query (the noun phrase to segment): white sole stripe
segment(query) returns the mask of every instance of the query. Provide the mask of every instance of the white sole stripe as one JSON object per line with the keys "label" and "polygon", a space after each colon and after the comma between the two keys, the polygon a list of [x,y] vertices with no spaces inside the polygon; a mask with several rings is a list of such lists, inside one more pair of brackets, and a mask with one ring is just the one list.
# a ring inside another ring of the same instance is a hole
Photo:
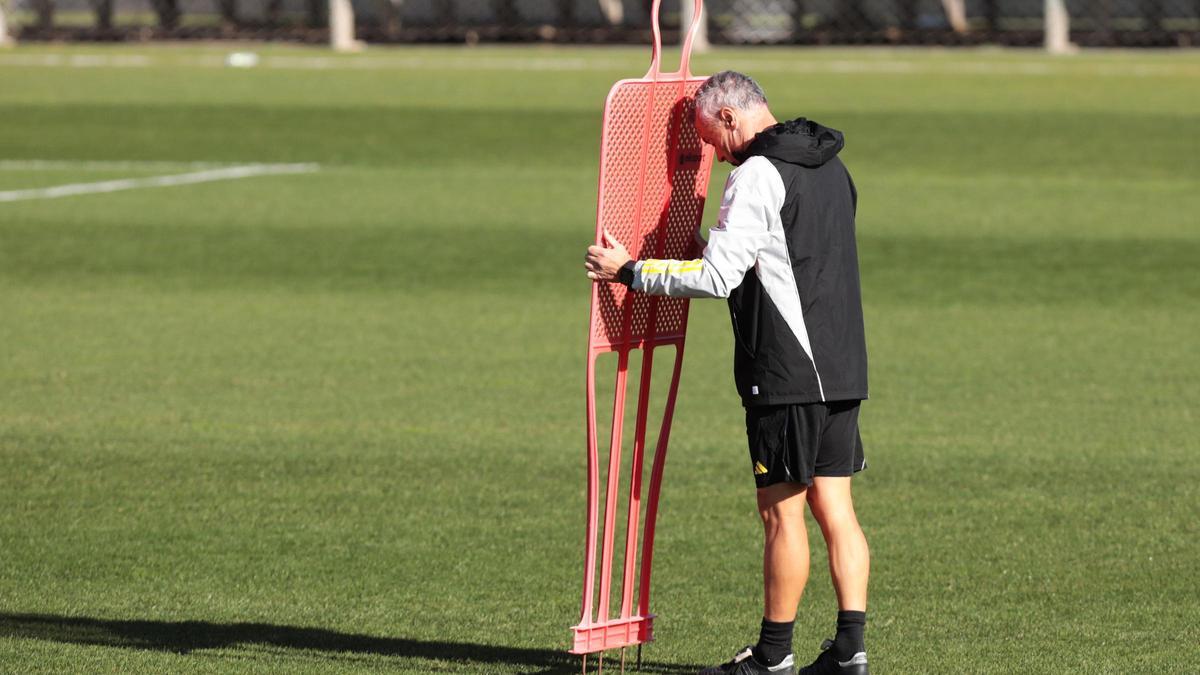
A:
{"label": "white sole stripe", "polygon": [[246,178],[256,176],[312,173],[319,170],[319,164],[261,164],[237,166],[179,174],[83,183],[75,183],[43,188],[0,191],[0,202],[11,202],[38,199],[50,199],[89,194],[109,193],[134,189],[168,187]]}

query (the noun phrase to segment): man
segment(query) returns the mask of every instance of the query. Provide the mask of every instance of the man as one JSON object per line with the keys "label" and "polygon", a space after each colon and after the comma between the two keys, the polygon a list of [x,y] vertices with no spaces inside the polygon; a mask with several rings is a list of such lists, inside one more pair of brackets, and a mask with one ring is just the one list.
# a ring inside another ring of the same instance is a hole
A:
{"label": "man", "polygon": [[806,502],[823,531],[839,606],[836,637],[825,642],[817,659],[800,674],[838,673],[868,675],[864,642],[869,553],[851,501],[850,476],[866,467],[857,422],[860,401],[867,398],[866,358],[854,224],[857,195],[849,174],[837,155],[843,146],[843,134],[802,118],[777,124],[760,87],[746,75],[726,70],[711,77],[697,90],[695,124],[702,141],[714,147],[717,158],[736,166],[726,183],[718,220],[698,261],[632,261],[625,248],[606,234],[606,246],[590,246],[584,262],[590,279],[624,283],[636,291],[667,296],[728,298],[735,339],[735,381],[745,409],[751,465],[757,486],[757,502],[764,526],[764,610],[758,643],[724,664],[702,671],[702,675],[773,673],[790,675],[795,672],[791,645],[794,620],[810,567],[804,515]]}

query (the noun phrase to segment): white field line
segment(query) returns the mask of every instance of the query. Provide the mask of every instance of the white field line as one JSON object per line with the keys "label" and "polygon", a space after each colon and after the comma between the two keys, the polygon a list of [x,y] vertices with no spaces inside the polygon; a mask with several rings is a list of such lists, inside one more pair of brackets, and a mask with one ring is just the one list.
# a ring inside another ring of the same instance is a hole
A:
{"label": "white field line", "polygon": [[64,55],[56,54],[10,54],[0,56],[0,65],[25,66],[59,66],[85,68],[90,67],[146,67],[155,64],[150,57],[142,55],[113,55],[91,54]]}
{"label": "white field line", "polygon": [[311,173],[319,170],[319,164],[255,164],[192,172],[181,174],[124,179],[86,183],[76,183],[50,187],[7,191],[0,191],[0,202],[11,202],[35,199],[49,199],[88,194],[107,193],[134,189],[166,187],[245,178],[264,175],[294,174]]}
{"label": "white field line", "polygon": [[194,171],[241,166],[247,166],[243,163],[224,162],[136,160],[54,160],[29,159],[31,160],[0,160],[0,171],[159,171],[163,172],[178,171]]}
{"label": "white field line", "polygon": [[[1005,75],[1044,76],[1060,74],[1149,77],[1200,77],[1200,63],[1153,63],[1089,62],[1086,58],[1015,61],[998,60],[994,61],[928,61],[923,59],[883,58],[806,59],[802,51],[797,51],[794,59],[744,57],[733,58],[737,65],[747,70],[774,72],[913,75],[928,74]],[[323,56],[268,56],[263,57],[260,68],[307,70],[426,70],[515,72],[552,71],[569,72],[618,70],[620,65],[608,59],[571,56],[550,57],[474,56],[378,56],[327,57]],[[149,67],[182,66],[224,68],[226,63],[221,55],[154,58],[142,55],[12,55],[0,55],[0,66],[95,67]]]}

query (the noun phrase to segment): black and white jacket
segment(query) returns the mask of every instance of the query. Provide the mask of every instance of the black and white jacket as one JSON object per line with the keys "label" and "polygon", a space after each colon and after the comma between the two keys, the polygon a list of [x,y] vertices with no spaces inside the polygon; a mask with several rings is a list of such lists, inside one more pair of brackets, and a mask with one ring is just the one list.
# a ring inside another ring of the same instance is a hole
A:
{"label": "black and white jacket", "polygon": [[856,191],[848,171],[837,156],[844,144],[842,133],[801,118],[769,127],[754,138],[726,183],[717,224],[711,228],[707,247],[697,261],[645,260],[635,263],[632,289],[669,297],[727,297],[736,341],[734,371],[738,391],[745,406],[867,399],[867,363],[855,233]]}

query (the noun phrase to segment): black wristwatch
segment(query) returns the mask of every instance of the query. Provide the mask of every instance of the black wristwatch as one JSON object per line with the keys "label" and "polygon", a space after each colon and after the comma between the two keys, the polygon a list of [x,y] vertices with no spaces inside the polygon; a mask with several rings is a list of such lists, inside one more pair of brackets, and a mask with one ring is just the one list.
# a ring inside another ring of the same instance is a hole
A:
{"label": "black wristwatch", "polygon": [[635,261],[630,260],[623,265],[618,271],[617,276],[617,281],[629,287],[631,287],[634,281],[635,275],[634,271]]}

